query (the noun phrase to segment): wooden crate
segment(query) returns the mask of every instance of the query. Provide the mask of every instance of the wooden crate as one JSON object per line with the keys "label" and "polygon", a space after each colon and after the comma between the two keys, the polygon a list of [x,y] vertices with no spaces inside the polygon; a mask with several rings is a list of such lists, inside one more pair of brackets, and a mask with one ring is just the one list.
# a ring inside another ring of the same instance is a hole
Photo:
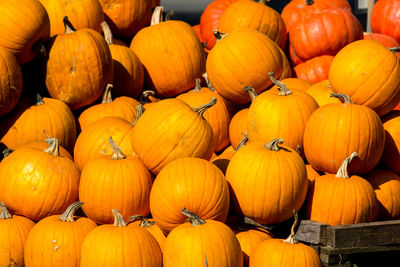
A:
{"label": "wooden crate", "polygon": [[333,226],[308,220],[303,220],[300,224],[296,234],[296,239],[313,247],[319,254],[323,266],[353,266],[354,255],[358,255],[359,259],[363,255],[370,255],[380,253],[380,255],[393,255],[400,256],[400,220],[382,221],[377,222],[353,224]]}

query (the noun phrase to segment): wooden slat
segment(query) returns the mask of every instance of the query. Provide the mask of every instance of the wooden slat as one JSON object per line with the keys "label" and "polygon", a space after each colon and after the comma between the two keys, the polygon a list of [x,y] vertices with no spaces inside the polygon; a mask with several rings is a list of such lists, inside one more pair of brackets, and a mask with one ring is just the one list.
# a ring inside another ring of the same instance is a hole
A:
{"label": "wooden slat", "polygon": [[311,244],[321,244],[325,245],[327,241],[327,229],[329,226],[328,224],[324,224],[317,222],[309,220],[302,220],[296,232],[295,238],[299,241]]}

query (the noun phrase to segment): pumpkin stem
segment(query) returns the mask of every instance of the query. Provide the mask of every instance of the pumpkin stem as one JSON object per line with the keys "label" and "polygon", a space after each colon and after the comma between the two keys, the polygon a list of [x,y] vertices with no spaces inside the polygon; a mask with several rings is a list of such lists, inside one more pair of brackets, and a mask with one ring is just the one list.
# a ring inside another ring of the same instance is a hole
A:
{"label": "pumpkin stem", "polygon": [[216,104],[217,100],[214,96],[211,101],[208,103],[200,106],[193,109],[193,111],[197,113],[202,117],[204,118],[203,115],[204,114],[206,110],[210,108]]}
{"label": "pumpkin stem", "polygon": [[128,225],[124,219],[123,217],[118,210],[114,209],[113,208],[112,212],[114,216],[114,223],[113,225],[117,227],[124,227]]}
{"label": "pumpkin stem", "polygon": [[263,229],[269,231],[271,231],[272,227],[266,226],[261,224],[257,222],[253,219],[249,217],[245,216],[244,219],[244,223],[255,227]]}
{"label": "pumpkin stem", "polygon": [[279,91],[278,95],[285,96],[292,94],[292,91],[282,82],[274,78],[276,77],[273,76],[273,72],[270,72],[268,73],[269,77],[273,83],[277,86],[280,92]]}
{"label": "pumpkin stem", "polygon": [[194,90],[193,88],[193,92],[201,92],[201,79],[197,78],[194,80],[196,80],[196,84]]}
{"label": "pumpkin stem", "polygon": [[348,95],[340,93],[331,93],[330,96],[333,97],[340,99],[344,104],[353,104],[352,100],[351,99]]}
{"label": "pumpkin stem", "polygon": [[265,5],[271,0],[259,0],[258,4],[259,3]]}
{"label": "pumpkin stem", "polygon": [[246,131],[244,134],[244,136],[241,140],[237,147],[236,147],[235,151],[237,151],[246,145],[248,141],[248,136]]}
{"label": "pumpkin stem", "polygon": [[388,48],[389,50],[395,53],[400,52],[400,46],[395,46],[397,47],[392,47]]}
{"label": "pumpkin stem", "polygon": [[11,219],[12,217],[12,216],[9,212],[6,206],[3,202],[0,202],[0,206],[1,210],[0,215],[0,219]]}
{"label": "pumpkin stem", "polygon": [[215,37],[217,42],[221,40],[225,37],[226,37],[227,33],[223,33],[219,32],[216,28],[215,30],[214,28],[213,33]]}
{"label": "pumpkin stem", "polygon": [[113,44],[113,35],[111,30],[109,26],[106,21],[104,21],[100,24],[103,31],[105,40],[109,46],[110,45]]}
{"label": "pumpkin stem", "polygon": [[111,89],[112,91],[113,85],[111,84],[107,84],[102,98],[102,104],[111,103],[113,101],[112,96]]}
{"label": "pumpkin stem", "polygon": [[44,151],[54,156],[60,156],[59,149],[59,142],[57,138],[50,138],[46,139],[46,141],[49,145]]}
{"label": "pumpkin stem", "polygon": [[268,143],[264,145],[264,147],[272,151],[280,151],[280,147],[278,145],[283,143],[284,141],[284,139],[274,139],[272,140]]}
{"label": "pumpkin stem", "polygon": [[11,153],[15,151],[16,150],[14,150],[10,148],[6,148],[2,150],[3,158],[4,158],[11,154]]}
{"label": "pumpkin stem", "polygon": [[36,95],[35,104],[36,105],[40,105],[44,104],[44,102],[41,96],[37,93]]}
{"label": "pumpkin stem", "polygon": [[163,21],[164,21],[165,15],[164,9],[163,6],[156,6],[154,10],[151,18],[151,22],[150,25],[154,25],[158,24]]}
{"label": "pumpkin stem", "polygon": [[344,160],[339,168],[338,173],[337,171],[336,177],[341,178],[349,178],[348,167],[348,166],[354,158],[358,156],[358,154],[357,152],[353,152],[351,155]]}
{"label": "pumpkin stem", "polygon": [[83,202],[79,201],[75,201],[77,202],[72,203],[58,219],[64,222],[74,222],[74,215],[77,210],[85,203]]}
{"label": "pumpkin stem", "polygon": [[143,113],[144,112],[144,108],[142,104],[138,105],[136,107],[136,116],[135,120],[132,124],[132,125],[136,125],[137,122]]}
{"label": "pumpkin stem", "polygon": [[116,145],[111,136],[108,139],[108,140],[114,151],[114,153],[112,157],[113,160],[118,160],[125,159],[126,157],[122,151],[121,148]]}
{"label": "pumpkin stem", "polygon": [[314,0],[305,0],[305,4],[308,6],[313,5],[314,4]]}
{"label": "pumpkin stem", "polygon": [[149,221],[145,216],[141,215],[134,215],[129,217],[130,221],[135,221],[140,219],[140,223],[139,226],[146,228],[151,226],[155,224],[155,222],[153,221]]}
{"label": "pumpkin stem", "polygon": [[283,241],[286,242],[287,242],[291,244],[297,244],[296,240],[295,239],[295,233],[297,229],[299,223],[298,214],[293,208],[294,219],[295,219],[293,224],[291,228],[291,232],[288,238]]}
{"label": "pumpkin stem", "polygon": [[195,214],[189,211],[185,208],[184,208],[180,211],[187,217],[191,220],[193,226],[201,225],[206,223],[206,221],[202,219]]}
{"label": "pumpkin stem", "polygon": [[64,26],[65,28],[65,32],[63,33],[67,34],[75,32],[76,30],[73,26],[71,22],[68,20],[68,16],[65,16],[63,19]]}
{"label": "pumpkin stem", "polygon": [[255,89],[253,88],[255,87],[250,86],[246,86],[245,85],[244,90],[249,93],[251,101],[251,103],[254,101],[258,94],[257,93]]}
{"label": "pumpkin stem", "polygon": [[207,73],[203,73],[203,75],[202,75],[205,80],[207,84],[207,86],[210,90],[215,92],[215,90],[212,85],[208,77],[208,74]]}
{"label": "pumpkin stem", "polygon": [[139,99],[139,102],[142,104],[150,103],[152,102],[156,102],[160,100],[156,98],[155,97],[155,92],[151,90],[146,90],[144,91],[143,91]]}

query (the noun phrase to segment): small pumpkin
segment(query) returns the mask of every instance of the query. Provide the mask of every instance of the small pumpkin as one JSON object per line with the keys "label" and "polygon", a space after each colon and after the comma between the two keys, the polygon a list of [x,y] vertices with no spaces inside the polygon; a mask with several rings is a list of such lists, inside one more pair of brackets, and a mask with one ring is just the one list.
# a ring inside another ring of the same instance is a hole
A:
{"label": "small pumpkin", "polygon": [[329,69],[334,57],[329,55],[325,55],[321,56],[315,57],[297,65],[293,69],[295,74],[297,78],[311,82],[313,84],[328,79]]}

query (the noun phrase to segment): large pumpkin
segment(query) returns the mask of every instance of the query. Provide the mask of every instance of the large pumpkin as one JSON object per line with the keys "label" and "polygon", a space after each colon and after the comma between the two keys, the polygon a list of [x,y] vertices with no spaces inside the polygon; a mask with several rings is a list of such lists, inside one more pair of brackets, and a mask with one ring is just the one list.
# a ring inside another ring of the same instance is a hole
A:
{"label": "large pumpkin", "polygon": [[336,93],[342,93],[348,95],[354,103],[367,106],[373,109],[381,116],[391,111],[400,101],[400,62],[394,53],[378,42],[373,40],[359,40],[348,45],[337,54],[331,64],[328,78],[330,82],[332,90]]}
{"label": "large pumpkin", "polygon": [[224,176],[220,170],[210,162],[203,159],[193,158],[182,158],[174,161],[165,166],[157,176],[153,185],[150,196],[150,207],[151,213],[156,223],[163,231],[168,232],[179,225],[185,222],[186,216],[181,213],[182,208],[186,208],[194,211],[205,219],[212,219],[224,222],[227,216],[229,208],[229,192],[227,183]]}
{"label": "large pumpkin", "polygon": [[395,0],[380,0],[375,2],[372,9],[371,18],[371,27],[373,32],[386,34],[393,37],[400,43],[400,29],[398,24],[398,20],[399,16],[398,13],[400,9],[400,5],[399,1]]}
{"label": "large pumpkin", "polygon": [[351,166],[351,172],[357,174],[364,174],[370,172],[377,164],[382,156],[385,140],[385,135],[383,126],[380,118],[373,110],[365,106],[353,104],[350,98],[343,94],[333,94],[333,96],[344,100],[343,103],[327,104],[317,109],[310,117],[306,125],[303,142],[306,158],[313,168],[322,172],[335,173],[339,168],[344,159],[353,151],[357,151],[358,156],[353,162]]}
{"label": "large pumpkin", "polygon": [[59,99],[68,104],[71,108],[75,110],[91,104],[100,98],[107,84],[112,82],[113,77],[112,60],[109,47],[101,34],[91,29],[81,29],[75,30],[69,22],[67,17],[63,19],[65,27],[65,32],[52,39],[49,45],[50,47],[49,56],[46,67],[46,86],[50,94],[54,98]]}

